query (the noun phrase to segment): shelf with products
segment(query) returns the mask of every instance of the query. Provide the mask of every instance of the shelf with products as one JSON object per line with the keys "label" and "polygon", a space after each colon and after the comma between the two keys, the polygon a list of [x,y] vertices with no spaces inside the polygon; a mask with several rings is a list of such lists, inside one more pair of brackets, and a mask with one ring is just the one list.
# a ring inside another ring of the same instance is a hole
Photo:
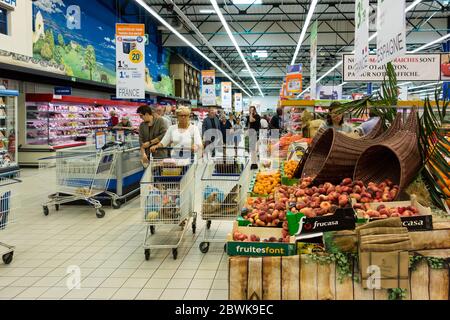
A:
{"label": "shelf with products", "polygon": [[112,112],[114,112],[120,122],[122,118],[127,117],[134,127],[138,127],[141,121],[136,111],[140,104],[135,102],[131,102],[116,100],[93,99],[89,98],[70,96],[54,96],[50,94],[27,94],[26,99],[26,117],[25,136],[26,138],[24,150],[28,147],[47,147],[51,149],[68,147],[85,143],[86,137],[95,131],[104,130],[111,126]]}
{"label": "shelf with products", "polygon": [[17,146],[16,142],[17,126],[17,98],[19,94],[17,91],[11,90],[0,90],[0,175],[8,174],[10,172],[15,172],[19,170],[17,163]]}

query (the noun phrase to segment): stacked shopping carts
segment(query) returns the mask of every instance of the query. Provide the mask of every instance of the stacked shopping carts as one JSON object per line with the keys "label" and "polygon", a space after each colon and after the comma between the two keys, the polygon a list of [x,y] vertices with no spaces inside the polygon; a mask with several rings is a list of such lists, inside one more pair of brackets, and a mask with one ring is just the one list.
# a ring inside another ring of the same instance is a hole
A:
{"label": "stacked shopping carts", "polygon": [[[96,198],[102,194],[111,197],[113,206],[117,206],[117,195],[108,191],[109,182],[113,176],[117,160],[117,152],[122,145],[119,143],[111,143],[106,145],[101,150],[96,150],[95,147],[63,150],[56,151],[56,180],[57,192],[49,196],[50,200],[43,204],[43,209],[44,215],[49,215],[49,206],[54,205],[57,212],[61,204],[68,203],[80,200],[84,200],[95,208],[97,218],[103,218],[105,214],[100,201]],[[45,160],[40,163],[40,169],[46,168],[53,163]]]}
{"label": "stacked shopping carts", "polygon": [[[14,209],[15,211],[14,199],[12,195],[11,185],[12,185],[18,182],[18,180],[0,176],[0,230],[4,230],[10,224],[15,222],[15,218]],[[2,259],[5,264],[9,264],[13,261],[14,247],[2,242],[0,242],[0,254],[2,255]]]}
{"label": "stacked shopping carts", "polygon": [[[195,187],[195,176],[196,164],[193,159],[180,159],[175,161],[171,159],[160,159],[150,158],[149,165],[141,181],[141,207],[144,212],[144,223],[146,226],[146,232],[143,244],[145,257],[148,261],[150,257],[151,249],[165,248],[172,249],[173,258],[177,259],[178,252],[177,248],[181,242],[190,220],[192,217],[192,232],[195,233],[196,229],[196,214],[193,209],[193,203]],[[155,233],[156,226],[165,227],[165,232],[158,232],[158,239],[157,244],[150,240],[151,236]],[[180,232],[174,229],[181,228]]]}
{"label": "stacked shopping carts", "polygon": [[199,248],[202,253],[207,253],[209,250],[210,242],[224,242],[226,237],[221,238],[215,237],[214,233],[211,229],[211,225],[212,221],[224,221],[235,220],[244,205],[246,197],[246,185],[249,179],[250,169],[248,156],[243,155],[230,157],[226,156],[216,158],[208,161],[202,164],[203,170],[201,178],[202,201],[201,218],[206,221],[206,228],[203,241],[200,243]]}

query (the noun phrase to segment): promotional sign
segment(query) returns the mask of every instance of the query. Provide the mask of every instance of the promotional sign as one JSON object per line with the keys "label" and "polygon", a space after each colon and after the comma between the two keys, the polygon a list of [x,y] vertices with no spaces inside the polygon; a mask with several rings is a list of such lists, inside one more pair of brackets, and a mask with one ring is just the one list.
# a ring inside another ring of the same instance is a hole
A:
{"label": "promotional sign", "polygon": [[[398,82],[399,81],[436,81],[440,80],[440,54],[407,54],[393,60],[393,65],[396,72]],[[354,70],[354,55],[348,55],[344,55],[343,64],[343,81],[347,82],[354,81],[362,82],[383,81],[385,74],[385,66],[377,64],[377,55],[369,55],[369,63],[367,69],[359,77]]]}
{"label": "promotional sign", "polygon": [[121,99],[145,99],[145,42],[144,38],[145,34],[145,24],[116,24],[116,96]]}
{"label": "promotional sign", "polygon": [[216,104],[215,80],[215,70],[203,70],[201,74],[202,74],[202,96],[201,98],[203,107],[204,106],[215,106]]}
{"label": "promotional sign", "polygon": [[441,55],[441,80],[448,81],[450,81],[450,53],[446,53]]}
{"label": "promotional sign", "polygon": [[63,96],[66,95],[72,95],[72,88],[70,87],[54,87],[54,95],[59,95]]}
{"label": "promotional sign", "polygon": [[242,97],[242,93],[235,93],[234,98],[235,111],[243,111],[243,104]]}
{"label": "promotional sign", "polygon": [[96,133],[95,131],[95,145],[97,150],[101,149],[106,143],[106,136],[105,132],[101,131],[97,131]]}
{"label": "promotional sign", "polygon": [[7,9],[14,9],[17,5],[17,4],[16,0],[0,0],[0,4],[4,5]]}
{"label": "promotional sign", "polygon": [[342,98],[342,86],[318,86],[318,92],[317,92],[319,100],[341,100]]}
{"label": "promotional sign", "polygon": [[116,141],[119,142],[125,142],[125,131],[123,130],[117,130],[116,133]]}
{"label": "promotional sign", "polygon": [[302,90],[302,64],[298,64],[296,65],[291,65],[287,67],[286,84],[286,90],[288,95],[291,95],[295,93],[300,93]]}
{"label": "promotional sign", "polygon": [[226,110],[231,111],[232,107],[232,83],[230,82],[221,82],[221,100],[223,109]]}
{"label": "promotional sign", "polygon": [[383,0],[378,0],[377,17],[377,60],[378,64],[383,65],[402,55],[406,54],[406,25],[405,4],[405,0],[397,0],[393,1]]}
{"label": "promotional sign", "polygon": [[310,96],[313,101],[316,97],[316,91],[317,68],[317,25],[318,27],[317,20],[313,24],[312,28],[310,38],[311,36],[310,57],[311,62],[310,71]]}
{"label": "promotional sign", "polygon": [[356,0],[355,7],[355,54],[354,69],[356,74],[359,75],[365,70],[368,64],[369,48],[369,43],[368,39],[369,31],[369,18],[368,20],[369,12],[369,0]]}

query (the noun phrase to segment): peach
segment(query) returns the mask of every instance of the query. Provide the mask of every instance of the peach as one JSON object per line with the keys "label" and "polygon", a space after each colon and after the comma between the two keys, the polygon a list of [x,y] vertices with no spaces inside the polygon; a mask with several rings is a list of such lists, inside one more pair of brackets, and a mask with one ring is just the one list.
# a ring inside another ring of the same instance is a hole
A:
{"label": "peach", "polygon": [[309,213],[310,215],[313,211],[313,208],[309,207],[305,207],[307,208],[302,208],[304,209],[300,210],[300,213],[302,213],[308,216]]}
{"label": "peach", "polygon": [[359,180],[354,182],[356,183],[355,184],[361,187],[365,186],[364,185],[363,181]]}
{"label": "peach", "polygon": [[352,183],[352,179],[350,178],[345,178],[344,180],[343,178],[342,185],[350,185]]}
{"label": "peach", "polygon": [[320,208],[325,209],[323,210],[329,211],[331,207],[331,203],[327,201],[323,201],[325,202],[320,203]]}
{"label": "peach", "polygon": [[360,201],[363,203],[367,203],[371,202],[371,199],[367,197],[362,197]]}
{"label": "peach", "polygon": [[322,215],[323,210],[320,208],[315,208],[314,211],[313,210],[315,216],[319,216]]}
{"label": "peach", "polygon": [[378,209],[378,210],[380,214],[380,215],[384,215],[388,216],[390,214],[388,210],[385,208],[380,208],[382,209]]}
{"label": "peach", "polygon": [[354,194],[355,193],[360,193],[362,192],[362,188],[358,185],[357,185],[355,186],[354,186],[352,190]]}
{"label": "peach", "polygon": [[356,201],[360,201],[361,197],[361,195],[357,193],[352,193],[351,192],[350,197],[355,199]]}
{"label": "peach", "polygon": [[323,188],[319,188],[318,191],[319,194],[324,194],[322,195],[326,194],[326,189],[322,187]]}
{"label": "peach", "polygon": [[297,201],[296,208],[300,210],[306,207],[307,206],[306,203],[302,202],[298,202]]}
{"label": "peach", "polygon": [[405,210],[402,215],[402,216],[407,217],[414,216],[414,214],[409,210]]}
{"label": "peach", "polygon": [[375,210],[370,210],[366,211],[367,212],[365,213],[371,217],[379,217],[380,215],[381,214],[377,211]]}
{"label": "peach", "polygon": [[341,193],[342,191],[342,186],[336,186],[335,190],[337,193]]}
{"label": "peach", "polygon": [[320,201],[329,201],[329,197],[325,195],[321,194],[319,197]]}
{"label": "peach", "polygon": [[353,207],[355,210],[358,209],[364,209],[364,206],[362,204],[358,203],[357,203],[353,205]]}
{"label": "peach", "polygon": [[301,189],[300,189],[296,191],[295,194],[296,197],[300,197],[305,195],[305,191]]}
{"label": "peach", "polygon": [[392,189],[391,191],[390,189],[389,195],[390,195],[392,199],[396,199],[395,198],[397,195],[397,189]]}
{"label": "peach", "polygon": [[328,182],[324,184],[323,187],[324,189],[328,191],[329,187],[330,188],[334,186],[330,183]]}
{"label": "peach", "polygon": [[392,199],[389,194],[390,193],[383,193],[381,198],[383,202],[387,202],[392,201]]}
{"label": "peach", "polygon": [[329,194],[335,192],[335,187],[334,186],[330,186],[327,190],[326,192],[329,196]]}
{"label": "peach", "polygon": [[388,218],[388,215],[384,214],[382,214],[381,213],[380,218]]}
{"label": "peach", "polygon": [[343,206],[342,207],[347,205],[349,201],[348,196],[344,195],[340,195],[342,196],[339,196],[338,200],[339,206]]}

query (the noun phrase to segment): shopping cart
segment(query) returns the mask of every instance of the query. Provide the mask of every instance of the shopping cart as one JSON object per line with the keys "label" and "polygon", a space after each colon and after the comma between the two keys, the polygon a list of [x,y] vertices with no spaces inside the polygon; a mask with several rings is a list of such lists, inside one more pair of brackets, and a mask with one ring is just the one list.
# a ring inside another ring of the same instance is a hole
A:
{"label": "shopping cart", "polygon": [[[14,222],[14,213],[15,206],[13,205],[13,201],[12,192],[10,186],[15,183],[20,182],[16,179],[12,179],[9,177],[4,177],[0,176],[0,230],[4,230],[10,224]],[[2,259],[5,264],[9,264],[12,262],[14,253],[14,246],[12,246],[2,242],[0,244]]]}
{"label": "shopping cart", "polygon": [[[196,161],[193,159],[158,159],[150,157],[149,161],[149,165],[141,181],[141,207],[144,212],[144,223],[146,227],[146,231],[143,244],[144,249],[145,259],[149,260],[151,251],[149,250],[163,248],[172,249],[173,258],[177,260],[178,248],[183,238],[188,225],[192,217],[192,231],[195,235],[196,227],[196,214],[193,209],[195,186],[195,179]],[[151,236],[155,233],[156,226],[165,226],[166,230],[160,233],[161,239],[157,244],[150,240]]]}
{"label": "shopping cart", "polygon": [[[58,192],[49,196],[50,200],[43,204],[43,212],[46,217],[49,213],[49,206],[54,205],[57,212],[62,204],[82,200],[86,201],[94,207],[98,218],[103,218],[105,214],[100,201],[95,198],[104,193],[111,198],[113,203],[117,202],[118,196],[108,190],[110,180],[114,173],[117,157],[117,152],[122,145],[120,142],[108,142],[104,147],[97,151],[95,148],[87,148],[60,150],[56,151],[56,184]],[[45,168],[46,164],[40,163],[40,169]],[[51,164],[53,162],[46,162]]]}
{"label": "shopping cart", "polygon": [[[211,230],[212,221],[227,221],[236,219],[242,208],[245,203],[247,186],[249,179],[250,172],[249,157],[245,155],[229,157],[227,156],[217,157],[211,161],[204,162],[202,166],[203,170],[201,178],[202,201],[201,218],[206,221],[206,227],[203,240],[198,247],[203,254],[209,251],[210,242],[224,242],[226,237],[220,238],[215,236]],[[224,250],[227,248],[225,244]]]}

